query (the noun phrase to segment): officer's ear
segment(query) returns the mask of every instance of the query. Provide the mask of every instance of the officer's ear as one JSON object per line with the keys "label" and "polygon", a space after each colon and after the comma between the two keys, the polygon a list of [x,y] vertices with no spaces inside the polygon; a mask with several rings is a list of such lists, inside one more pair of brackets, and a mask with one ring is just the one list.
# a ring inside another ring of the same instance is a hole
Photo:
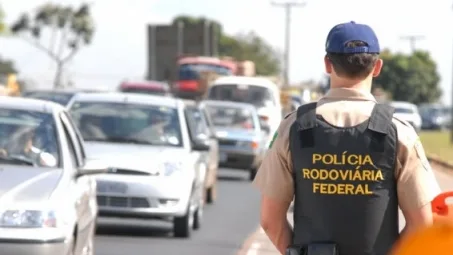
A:
{"label": "officer's ear", "polygon": [[327,74],[331,74],[332,72],[332,68],[333,70],[332,64],[330,60],[327,55],[324,58],[325,67],[325,71]]}
{"label": "officer's ear", "polygon": [[378,59],[375,64],[373,71],[373,77],[377,77],[379,76],[383,66],[383,61],[382,59]]}

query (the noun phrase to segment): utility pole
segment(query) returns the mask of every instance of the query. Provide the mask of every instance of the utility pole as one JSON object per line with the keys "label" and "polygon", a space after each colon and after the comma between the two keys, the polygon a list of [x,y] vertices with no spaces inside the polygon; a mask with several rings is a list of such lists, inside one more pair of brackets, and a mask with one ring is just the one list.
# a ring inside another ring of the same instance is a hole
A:
{"label": "utility pole", "polygon": [[417,41],[421,40],[425,38],[424,36],[416,35],[411,35],[409,36],[403,36],[399,39],[406,40],[408,40],[410,44],[412,54],[416,49],[416,45]]}
{"label": "utility pole", "polygon": [[283,86],[285,87],[289,86],[289,77],[290,63],[289,58],[290,60],[290,56],[291,22],[291,11],[293,7],[301,7],[306,6],[304,2],[289,1],[281,2],[276,2],[275,1],[271,2],[272,5],[278,7],[283,7],[285,10],[285,47],[284,51],[283,70]]}
{"label": "utility pole", "polygon": [[[451,109],[449,114],[450,116],[450,143],[453,144],[453,60],[452,63],[452,69],[451,92],[451,100],[450,104]],[[453,4],[451,8],[453,9]],[[453,54],[452,56],[452,61],[453,59]]]}

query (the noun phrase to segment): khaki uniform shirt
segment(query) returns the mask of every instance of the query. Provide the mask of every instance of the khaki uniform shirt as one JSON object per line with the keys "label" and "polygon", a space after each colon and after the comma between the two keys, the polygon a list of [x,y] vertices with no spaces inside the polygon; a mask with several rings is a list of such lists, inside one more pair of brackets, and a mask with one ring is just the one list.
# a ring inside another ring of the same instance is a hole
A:
{"label": "khaki uniform shirt", "polygon": [[[397,182],[397,189],[400,208],[404,211],[419,208],[429,203],[441,192],[433,172],[428,162],[419,138],[413,127],[408,123],[394,117],[392,122],[396,125],[398,136],[397,169],[395,169],[395,175]],[[266,196],[283,201],[289,202],[293,200],[294,192],[293,168],[289,146],[289,140],[290,128],[296,118],[295,111],[282,121],[273,142],[267,152],[253,184]],[[367,120],[370,116],[376,101],[371,92],[352,89],[332,89],[322,98],[318,102],[316,112],[332,125],[343,127],[354,126]]]}

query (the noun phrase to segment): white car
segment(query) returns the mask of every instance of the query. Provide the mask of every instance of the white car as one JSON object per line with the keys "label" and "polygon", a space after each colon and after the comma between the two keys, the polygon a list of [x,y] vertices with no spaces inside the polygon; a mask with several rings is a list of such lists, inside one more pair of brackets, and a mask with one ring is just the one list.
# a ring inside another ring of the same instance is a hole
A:
{"label": "white car", "polygon": [[395,101],[390,103],[390,105],[394,107],[395,111],[394,116],[411,124],[417,132],[421,130],[422,120],[418,110],[418,107],[414,104],[407,102]]}
{"label": "white car", "polygon": [[186,111],[184,102],[179,99],[157,96],[123,93],[88,93],[77,94],[69,104],[70,111],[81,132],[86,144],[89,155],[109,162],[110,172],[97,178],[98,190],[98,201],[100,216],[140,218],[152,218],[173,221],[175,237],[189,237],[192,229],[198,229],[201,223],[204,201],[204,189],[209,151],[209,137],[197,133],[197,125],[191,115],[194,111]]}
{"label": "white car", "polygon": [[[207,98],[210,100],[217,100],[250,103],[256,107],[262,126],[266,128],[269,134],[275,134],[282,119],[282,106],[280,100],[280,91],[277,85],[269,79],[264,77],[227,76],[218,78],[210,87]],[[272,135],[270,135],[268,140],[267,145],[271,142]]]}
{"label": "white car", "polygon": [[99,162],[88,160],[85,154],[83,141],[79,133],[72,123],[71,119],[63,106],[51,102],[33,99],[2,97],[0,104],[0,166],[1,170],[0,189],[0,253],[11,255],[26,255],[30,254],[45,255],[93,255],[93,250],[96,219],[98,210],[96,200],[96,181],[92,175],[106,172],[108,168],[102,168]]}

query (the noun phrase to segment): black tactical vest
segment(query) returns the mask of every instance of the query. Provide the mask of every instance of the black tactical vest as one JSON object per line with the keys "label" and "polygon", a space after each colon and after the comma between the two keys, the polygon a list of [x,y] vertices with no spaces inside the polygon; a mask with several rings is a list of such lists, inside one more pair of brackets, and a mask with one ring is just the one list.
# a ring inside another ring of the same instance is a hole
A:
{"label": "black tactical vest", "polygon": [[316,115],[316,103],[309,103],[298,108],[296,120],[290,129],[290,147],[294,169],[295,191],[294,218],[294,230],[293,243],[300,246],[318,242],[332,242],[338,244],[340,255],[386,255],[399,236],[398,217],[398,205],[395,174],[397,149],[398,140],[396,127],[392,122],[394,109],[388,105],[376,104],[369,119],[361,124],[346,128],[333,126],[328,123],[320,116]]}

